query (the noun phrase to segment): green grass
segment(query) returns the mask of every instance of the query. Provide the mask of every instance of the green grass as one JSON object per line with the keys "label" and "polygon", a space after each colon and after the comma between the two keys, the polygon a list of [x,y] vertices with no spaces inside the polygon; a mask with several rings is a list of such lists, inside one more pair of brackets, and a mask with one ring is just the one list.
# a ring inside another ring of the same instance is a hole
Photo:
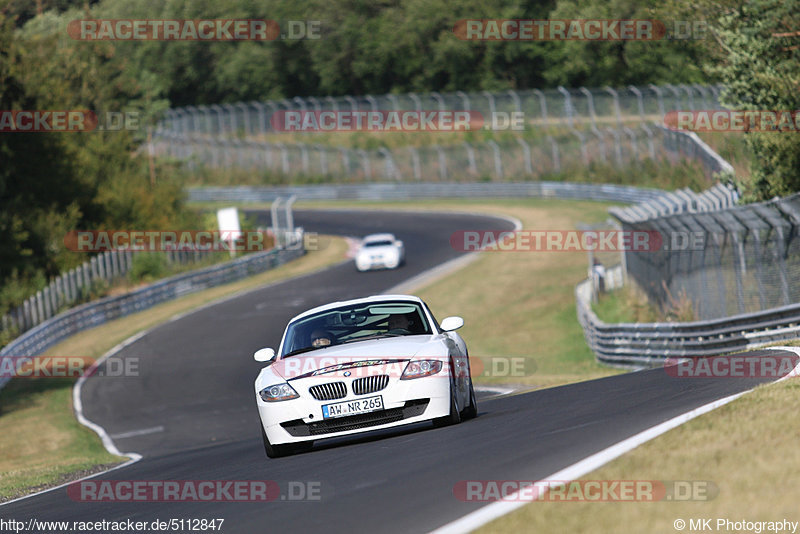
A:
{"label": "green grass", "polygon": [[533,502],[478,529],[481,534],[516,532],[568,532],[576,534],[635,532],[674,534],[673,521],[683,518],[688,523],[690,518],[711,518],[715,526],[717,518],[727,518],[733,521],[800,521],[797,504],[796,474],[800,465],[800,450],[797,446],[796,420],[800,405],[800,381],[794,377],[777,384],[765,385],[721,408],[701,416],[646,443],[595,471],[583,476],[580,480],[710,481],[719,491],[712,500],[640,502]]}

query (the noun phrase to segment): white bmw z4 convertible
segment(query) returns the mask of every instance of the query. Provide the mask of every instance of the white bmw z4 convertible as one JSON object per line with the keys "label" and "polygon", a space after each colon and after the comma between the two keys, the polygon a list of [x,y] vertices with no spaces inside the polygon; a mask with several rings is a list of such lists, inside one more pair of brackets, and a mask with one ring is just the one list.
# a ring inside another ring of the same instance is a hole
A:
{"label": "white bmw z4 convertible", "polygon": [[364,237],[355,256],[355,264],[358,271],[364,271],[383,268],[388,269],[395,269],[404,264],[405,258],[405,248],[403,242],[399,240],[392,233],[381,233],[377,234],[372,234]]}
{"label": "white bmw z4 convertible", "polygon": [[266,455],[272,458],[309,450],[317,439],[343,436],[426,421],[439,425],[453,424],[477,416],[477,405],[470,372],[467,348],[463,339],[455,331],[465,323],[460,317],[448,317],[438,324],[427,305],[417,297],[406,295],[381,295],[323,305],[298,315],[289,322],[277,351],[265,347],[254,354],[255,361],[267,363],[255,380],[255,395],[262,427],[262,434]]}

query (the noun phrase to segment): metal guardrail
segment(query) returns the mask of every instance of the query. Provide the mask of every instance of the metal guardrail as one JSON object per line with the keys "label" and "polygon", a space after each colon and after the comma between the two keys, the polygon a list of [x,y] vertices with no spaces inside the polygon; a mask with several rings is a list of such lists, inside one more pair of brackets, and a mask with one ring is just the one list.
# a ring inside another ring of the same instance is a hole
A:
{"label": "metal guardrail", "polygon": [[[220,285],[271,269],[304,254],[302,229],[298,229],[296,240],[285,247],[251,254],[225,263],[174,276],[127,294],[103,298],[68,310],[45,321],[15,339],[0,351],[0,359],[12,357],[19,362],[37,355],[71,335],[121,317],[147,309],[164,302],[198,291]],[[11,379],[7,376],[0,376],[0,389]]]}
{"label": "metal guardrail", "polygon": [[646,367],[664,364],[665,358],[696,357],[712,356],[750,349],[764,344],[800,338],[800,303],[772,309],[713,320],[678,323],[623,323],[611,324],[601,321],[591,309],[592,279],[587,279],[577,285],[575,290],[578,320],[583,328],[587,343],[599,361],[612,365],[626,367]]}
{"label": "metal guardrail", "polygon": [[526,197],[572,199],[603,201],[627,203],[639,203],[657,199],[665,194],[662,190],[619,185],[542,181],[535,182],[437,183],[379,183],[295,186],[233,187],[200,187],[188,189],[188,200],[194,202],[270,202],[279,197],[294,195],[300,200],[400,200],[430,198],[468,198],[472,197],[493,198],[513,198]]}

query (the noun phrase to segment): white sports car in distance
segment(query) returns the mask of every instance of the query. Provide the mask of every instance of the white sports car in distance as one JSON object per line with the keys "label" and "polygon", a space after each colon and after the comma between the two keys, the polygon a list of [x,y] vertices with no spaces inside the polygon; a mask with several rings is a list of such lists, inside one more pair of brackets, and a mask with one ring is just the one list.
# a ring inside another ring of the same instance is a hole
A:
{"label": "white sports car in distance", "polygon": [[406,295],[381,295],[324,305],[299,314],[289,322],[277,352],[270,348],[261,349],[254,354],[255,361],[267,363],[255,380],[255,396],[261,421],[263,441],[267,456],[272,458],[310,449],[314,440],[348,435],[431,420],[437,425],[453,424],[477,415],[477,405],[470,372],[467,348],[462,338],[454,331],[464,324],[460,317],[448,317],[438,324],[426,304],[417,297]]}
{"label": "white sports car in distance", "polygon": [[399,240],[391,233],[379,233],[369,235],[363,238],[355,257],[355,262],[356,268],[360,271],[364,271],[378,268],[395,269],[404,263],[405,255],[405,251],[403,242]]}

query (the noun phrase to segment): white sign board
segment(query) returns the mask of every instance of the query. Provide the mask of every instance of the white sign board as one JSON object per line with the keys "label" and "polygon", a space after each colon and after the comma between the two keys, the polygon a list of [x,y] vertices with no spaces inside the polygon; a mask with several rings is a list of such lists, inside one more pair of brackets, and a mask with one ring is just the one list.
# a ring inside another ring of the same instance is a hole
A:
{"label": "white sign board", "polygon": [[[231,243],[239,238],[242,234],[239,223],[238,210],[235,206],[230,208],[225,208],[217,210],[217,216],[220,234],[222,239]],[[231,254],[234,254],[233,247],[231,247]]]}

